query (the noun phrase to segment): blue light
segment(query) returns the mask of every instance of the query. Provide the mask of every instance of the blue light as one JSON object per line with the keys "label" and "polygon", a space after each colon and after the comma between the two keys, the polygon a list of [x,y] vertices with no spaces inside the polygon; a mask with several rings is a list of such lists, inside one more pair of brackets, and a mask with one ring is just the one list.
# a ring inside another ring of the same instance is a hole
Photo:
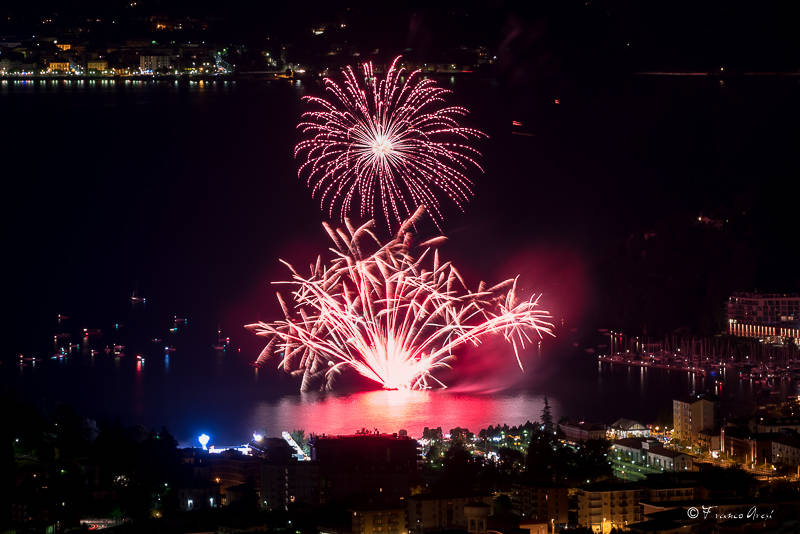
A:
{"label": "blue light", "polygon": [[199,436],[198,437],[198,441],[201,445],[204,450],[207,450],[207,445],[210,440],[210,436],[204,433]]}

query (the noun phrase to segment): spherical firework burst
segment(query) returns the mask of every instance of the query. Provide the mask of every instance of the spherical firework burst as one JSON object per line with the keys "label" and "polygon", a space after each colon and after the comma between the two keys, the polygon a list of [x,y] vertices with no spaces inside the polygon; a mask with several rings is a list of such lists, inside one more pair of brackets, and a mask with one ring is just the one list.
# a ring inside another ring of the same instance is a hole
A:
{"label": "spherical firework burst", "polygon": [[[453,263],[441,261],[435,246],[445,238],[440,237],[413,247],[410,229],[424,209],[420,207],[413,216],[402,224],[395,238],[382,246],[373,231],[373,221],[356,228],[347,221],[346,230],[324,226],[334,244],[335,257],[327,263],[318,257],[305,276],[284,261],[292,274],[291,280],[275,283],[291,285],[291,305],[277,293],[285,318],[269,323],[259,322],[246,326],[269,340],[255,363],[260,364],[273,355],[280,358],[279,368],[302,377],[301,390],[332,388],[335,376],[349,368],[389,389],[425,389],[433,383],[445,387],[432,373],[438,369],[450,366],[457,348],[468,343],[476,345],[487,335],[500,334],[511,344],[521,369],[519,350],[533,339],[551,333],[549,313],[539,308],[537,295],[526,300],[517,298],[517,279],[510,279],[488,288],[482,281],[476,290],[469,290]],[[377,250],[368,253],[367,246]]]}
{"label": "spherical firework burst", "polygon": [[373,218],[377,209],[381,208],[388,227],[394,227],[421,206],[426,206],[435,224],[440,228],[442,220],[438,196],[445,195],[462,210],[472,195],[472,183],[465,172],[471,167],[483,170],[476,160],[481,154],[466,142],[487,136],[479,130],[460,126],[459,120],[468,113],[464,107],[445,106],[445,97],[450,91],[437,86],[433,80],[423,78],[419,70],[408,73],[398,66],[399,55],[392,63],[383,79],[378,79],[370,62],[362,64],[363,76],[359,76],[349,67],[343,69],[343,84],[326,77],[325,88],[332,98],[304,97],[315,109],[304,113],[298,127],[306,138],[296,145],[294,157],[304,157],[297,176],[305,176],[313,194],[332,218],[337,213],[342,222],[357,203],[360,219]]}

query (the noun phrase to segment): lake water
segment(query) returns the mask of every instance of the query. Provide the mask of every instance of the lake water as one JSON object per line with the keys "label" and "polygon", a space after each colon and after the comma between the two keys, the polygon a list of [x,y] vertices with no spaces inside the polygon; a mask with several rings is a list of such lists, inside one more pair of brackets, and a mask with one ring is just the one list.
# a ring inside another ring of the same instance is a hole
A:
{"label": "lake water", "polygon": [[567,351],[557,346],[527,360],[525,374],[514,368],[512,354],[501,354],[505,364],[487,374],[452,373],[447,381],[453,388],[417,392],[369,390],[369,384],[345,384],[340,391],[331,393],[298,393],[298,383],[280,375],[272,366],[257,369],[248,365],[254,355],[234,349],[226,353],[192,346],[187,335],[174,341],[176,351],[166,354],[143,343],[144,362],[137,360],[131,351],[120,358],[101,353],[93,357],[77,354],[61,360],[50,360],[22,366],[5,363],[0,372],[3,384],[12,386],[20,396],[48,408],[65,401],[82,413],[97,418],[157,427],[165,426],[185,445],[202,432],[212,435],[216,444],[234,444],[244,441],[254,430],[277,436],[282,431],[300,428],[317,433],[351,433],[363,428],[392,432],[404,429],[417,436],[425,426],[441,426],[445,431],[458,425],[476,431],[494,423],[514,425],[539,418],[546,395],[555,415],[610,423],[619,416],[669,424],[671,420],[671,399],[696,392],[713,391],[721,395],[725,415],[739,413],[753,405],[756,388],[750,383],[736,380],[720,385],[689,373],[598,364],[589,354]]}
{"label": "lake water", "polygon": [[[670,420],[672,397],[714,388],[689,374],[625,368],[601,369],[586,350],[597,345],[596,328],[620,325],[628,307],[629,283],[610,283],[616,254],[631,232],[644,229],[659,210],[694,217],[708,199],[723,204],[743,191],[770,196],[770,165],[789,170],[800,117],[797,81],[773,81],[720,87],[716,80],[628,80],[614,88],[518,90],[482,80],[443,79],[455,92],[455,101],[475,111],[467,122],[491,134],[484,146],[487,174],[478,180],[475,199],[464,214],[448,213],[446,254],[455,259],[468,279],[494,279],[520,273],[523,290],[543,292],[545,305],[565,325],[558,343],[546,345],[541,354],[525,354],[526,372],[520,374],[506,348],[492,346],[481,356],[463,358],[444,391],[419,392],[363,391],[364,384],[350,383],[334,394],[299,395],[298,384],[269,367],[257,371],[249,365],[261,347],[241,326],[279,313],[268,281],[284,275],[278,257],[305,264],[327,248],[318,207],[298,179],[292,153],[301,94],[320,91],[317,85],[279,82],[38,82],[0,81],[2,172],[7,185],[2,221],[6,273],[5,302],[11,313],[4,330],[0,372],[4,389],[46,407],[64,401],[89,416],[169,428],[183,444],[205,431],[218,443],[240,443],[254,431],[351,432],[362,428],[419,433],[424,426],[479,428],[498,423],[516,424],[538,418],[546,394],[556,415],[610,421],[618,417]],[[82,328],[103,328],[105,335],[96,348],[126,340],[126,357],[76,355],[64,362],[50,360],[53,334],[68,330],[79,341]],[[658,301],[636,300],[686,325],[717,302],[690,284],[674,284]],[[729,411],[743,409],[753,396],[749,384],[732,383],[721,391]],[[218,326],[232,338],[232,350],[220,355],[211,350]],[[173,338],[168,331],[174,315],[190,318],[190,325]],[[15,365],[19,353],[47,358],[35,367]],[[177,348],[168,357],[147,339],[159,336]],[[130,297],[132,292],[149,297],[146,310],[131,310]],[[791,261],[764,260],[758,268],[774,273]],[[783,238],[767,227],[768,240],[753,240],[766,248]],[[520,120],[529,136],[511,135],[511,120]],[[113,323],[120,321],[131,334],[114,334]],[[746,189],[757,173],[761,192]],[[62,327],[55,323],[59,312],[72,317]],[[631,191],[644,200],[631,203]]]}

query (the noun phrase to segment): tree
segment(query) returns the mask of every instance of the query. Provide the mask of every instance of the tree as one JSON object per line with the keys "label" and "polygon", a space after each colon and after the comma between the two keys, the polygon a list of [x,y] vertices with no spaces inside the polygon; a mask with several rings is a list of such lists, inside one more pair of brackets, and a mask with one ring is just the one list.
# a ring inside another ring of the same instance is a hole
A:
{"label": "tree", "polygon": [[545,395],[544,402],[544,406],[542,410],[541,419],[543,430],[547,435],[552,436],[554,435],[555,428],[554,427],[552,415],[548,399]]}
{"label": "tree", "polygon": [[439,441],[443,440],[443,430],[439,427],[432,429],[425,427],[423,431],[423,438],[427,439],[431,441]]}
{"label": "tree", "polygon": [[437,442],[433,442],[429,448],[426,457],[426,459],[431,465],[435,465],[442,462],[443,448],[441,444]]}
{"label": "tree", "polygon": [[467,428],[456,427],[450,430],[450,437],[451,441],[456,442],[466,442],[471,440],[474,436]]}
{"label": "tree", "polygon": [[482,467],[481,463],[475,459],[461,442],[451,442],[442,459],[443,465],[442,476],[438,482],[440,484],[440,488],[445,489],[459,488],[467,491],[471,490],[476,483]]}
{"label": "tree", "polygon": [[548,398],[545,397],[541,417],[541,423],[533,428],[531,432],[527,460],[526,471],[528,476],[540,480],[554,481],[563,476],[563,469],[559,468],[567,463],[565,456],[569,452],[560,446],[555,438],[555,429]]}
{"label": "tree", "polygon": [[524,466],[525,460],[523,453],[515,449],[507,447],[501,447],[498,451],[498,457],[500,464],[500,468],[504,471],[508,473],[516,472]]}

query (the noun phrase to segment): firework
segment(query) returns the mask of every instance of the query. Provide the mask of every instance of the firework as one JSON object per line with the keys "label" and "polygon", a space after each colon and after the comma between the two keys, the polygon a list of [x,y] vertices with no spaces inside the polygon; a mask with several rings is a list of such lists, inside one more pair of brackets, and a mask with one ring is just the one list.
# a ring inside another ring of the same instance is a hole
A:
{"label": "firework", "polygon": [[357,203],[359,219],[374,218],[381,208],[388,228],[395,227],[419,207],[426,206],[436,226],[441,227],[442,218],[438,196],[446,196],[462,210],[472,195],[472,183],[466,173],[471,166],[483,172],[476,159],[481,154],[467,142],[487,135],[478,130],[461,126],[458,121],[469,112],[464,107],[445,106],[445,98],[451,91],[437,86],[433,80],[423,78],[419,70],[408,73],[399,66],[399,56],[392,62],[383,79],[378,79],[370,62],[362,64],[363,76],[358,76],[350,66],[342,70],[343,80],[341,84],[329,78],[324,79],[326,93],[330,93],[330,99],[308,96],[303,99],[315,109],[304,112],[298,128],[306,138],[296,145],[295,156],[304,158],[297,175],[305,177],[314,197],[320,200],[322,207],[332,219],[338,214],[340,222],[353,212]]}
{"label": "firework", "polygon": [[538,296],[518,300],[516,277],[487,288],[482,281],[474,291],[470,291],[453,263],[441,260],[436,246],[445,238],[439,237],[414,246],[410,229],[422,212],[422,208],[402,224],[395,238],[382,246],[373,231],[374,221],[357,228],[347,221],[346,229],[334,229],[323,223],[333,243],[334,257],[325,263],[319,256],[305,276],[284,261],[291,272],[291,280],[276,283],[291,286],[291,306],[279,291],[278,297],[285,319],[269,323],[260,322],[246,326],[269,340],[255,363],[261,365],[272,355],[280,359],[279,368],[302,377],[302,390],[331,388],[337,375],[348,368],[390,389],[424,389],[434,385],[445,386],[432,373],[451,365],[455,357],[455,350],[466,344],[478,345],[486,335],[501,334],[512,346],[518,365],[522,368],[519,350],[534,339],[551,333],[549,314],[538,306]]}

